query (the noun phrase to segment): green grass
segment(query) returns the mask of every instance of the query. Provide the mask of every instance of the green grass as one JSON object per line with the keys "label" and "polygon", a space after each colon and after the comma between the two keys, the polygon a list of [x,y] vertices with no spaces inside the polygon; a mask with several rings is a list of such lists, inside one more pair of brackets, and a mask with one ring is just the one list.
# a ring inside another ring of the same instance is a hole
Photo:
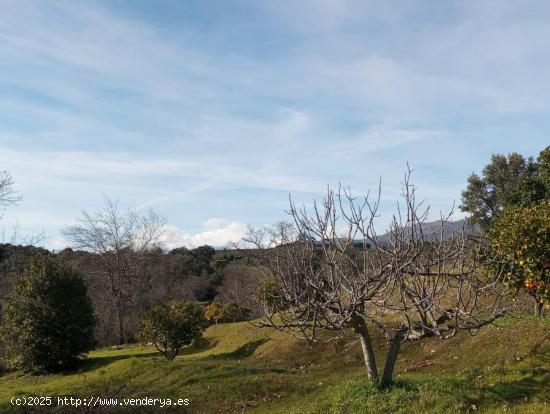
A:
{"label": "green grass", "polygon": [[[398,360],[395,385],[381,391],[365,381],[359,346],[353,336],[310,347],[302,341],[265,329],[259,330],[246,323],[226,324],[210,327],[201,342],[186,350],[173,361],[165,361],[151,348],[132,346],[121,349],[101,349],[91,353],[88,359],[77,373],[37,376],[16,372],[0,375],[0,412],[29,412],[9,406],[9,398],[18,395],[55,395],[172,398],[188,398],[192,401],[187,412],[196,413],[248,412],[255,413],[450,413],[485,412],[535,413],[550,412],[550,319],[525,318],[521,320],[505,319],[499,328],[489,327],[476,336],[464,334],[446,341],[431,339],[424,342],[406,343]],[[373,341],[379,352],[384,345],[383,338],[374,335]],[[157,409],[150,412],[186,412],[179,409]],[[419,369],[417,362],[428,361],[429,365]],[[148,412],[140,408],[133,412]]]}

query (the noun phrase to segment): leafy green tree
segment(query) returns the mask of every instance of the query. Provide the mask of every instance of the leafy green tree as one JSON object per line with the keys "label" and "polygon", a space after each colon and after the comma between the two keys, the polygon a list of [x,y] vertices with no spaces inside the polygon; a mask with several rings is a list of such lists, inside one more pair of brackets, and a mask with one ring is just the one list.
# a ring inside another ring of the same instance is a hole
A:
{"label": "leafy green tree", "polygon": [[[547,196],[547,190],[538,173],[539,163],[530,158],[526,158],[517,153],[512,153],[507,156],[499,154],[493,155],[490,162],[482,171],[481,177],[474,173],[468,179],[468,184],[462,195],[462,203],[460,207],[462,211],[470,213],[472,221],[479,224],[484,228],[488,228],[493,220],[497,217],[504,208],[510,205],[527,206],[543,199]],[[548,154],[543,151],[541,155],[544,159],[548,158]]]}
{"label": "leafy green tree", "polygon": [[88,296],[86,287],[80,275],[70,267],[50,259],[44,259],[30,264],[24,273],[14,280],[12,291],[3,312],[3,319],[0,334],[3,343],[5,363],[8,367],[52,372],[74,368],[82,358],[95,345],[94,332],[95,320],[92,305]]}
{"label": "leafy green tree", "polygon": [[170,302],[167,306],[158,306],[153,308],[142,316],[142,320],[143,328],[138,337],[143,342],[152,342],[158,351],[162,353],[166,359],[172,360],[176,357],[183,346],[189,345],[200,338],[206,326],[206,322],[204,314],[204,307],[198,303],[194,302],[184,302],[175,300]]}
{"label": "leafy green tree", "polygon": [[510,287],[518,291],[523,290],[533,297],[535,304],[535,314],[540,317],[544,306],[548,307],[548,303],[550,299],[550,200],[544,200],[530,207],[509,207],[496,219],[491,228],[490,238],[495,250],[504,260],[507,266],[506,273],[506,280]]}
{"label": "leafy green tree", "polygon": [[213,272],[213,268],[211,266],[211,262],[216,252],[216,251],[212,246],[204,245],[191,250],[192,255],[194,260],[194,271],[196,275],[201,275],[210,274]]}
{"label": "leafy green tree", "polygon": [[171,250],[170,255],[177,256],[182,259],[185,269],[191,274],[198,276],[209,275],[213,273],[215,269],[211,265],[216,251],[212,246],[205,245],[189,250],[184,247],[182,247]]}

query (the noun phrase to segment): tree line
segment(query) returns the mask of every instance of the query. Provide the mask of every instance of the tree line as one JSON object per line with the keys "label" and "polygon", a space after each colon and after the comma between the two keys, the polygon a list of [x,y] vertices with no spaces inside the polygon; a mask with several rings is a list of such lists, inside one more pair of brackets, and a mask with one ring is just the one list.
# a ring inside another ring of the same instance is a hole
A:
{"label": "tree line", "polygon": [[[136,339],[154,345],[168,360],[176,357],[180,348],[196,341],[209,323],[227,322],[261,316],[254,324],[274,328],[313,342],[326,339],[319,331],[354,332],[361,343],[368,378],[383,385],[391,383],[400,347],[406,341],[417,341],[432,337],[445,340],[465,330],[473,334],[510,312],[512,300],[525,293],[534,299],[536,315],[541,316],[550,296],[550,146],[534,160],[517,154],[495,155],[481,173],[469,176],[460,207],[469,216],[462,226],[451,226],[452,212],[441,214],[437,222],[429,222],[429,206],[420,200],[409,168],[403,179],[402,198],[384,235],[377,234],[381,189],[374,196],[357,197],[347,188],[328,189],[326,196],[310,209],[290,203],[289,220],[271,226],[251,229],[245,240],[247,246],[219,253],[207,245],[194,249],[178,248],[168,252],[163,249],[164,218],[152,211],[121,210],[117,203],[107,199],[102,209],[92,213],[84,212],[75,224],[62,232],[72,247],[55,254],[33,247],[33,259],[24,272],[16,268],[11,293],[3,293],[2,351],[15,366],[53,370],[72,366],[98,342],[122,344]],[[371,339],[373,330],[380,330],[387,344],[384,368],[379,372]],[[0,208],[18,202],[10,175],[3,173]],[[13,260],[14,246],[0,246],[1,267]],[[74,344],[63,340],[75,336]]]}

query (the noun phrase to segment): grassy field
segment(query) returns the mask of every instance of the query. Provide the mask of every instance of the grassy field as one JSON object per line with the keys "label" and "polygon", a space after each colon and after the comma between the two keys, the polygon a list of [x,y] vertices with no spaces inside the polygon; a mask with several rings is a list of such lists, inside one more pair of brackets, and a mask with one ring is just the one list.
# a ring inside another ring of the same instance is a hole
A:
{"label": "grassy field", "polygon": [[[190,406],[169,409],[120,408],[115,412],[170,412],[215,413],[233,412],[268,413],[457,413],[473,412],[494,413],[537,413],[550,412],[550,319],[507,319],[500,322],[500,327],[489,327],[476,336],[464,334],[446,341],[433,339],[417,343],[405,343],[397,365],[396,383],[392,388],[380,391],[365,382],[358,342],[351,337],[309,347],[306,343],[266,329],[259,330],[246,323],[226,324],[209,327],[203,341],[170,362],[160,358],[154,349],[132,346],[121,349],[102,349],[92,352],[81,370],[73,374],[38,376],[16,372],[0,375],[0,412],[22,413],[34,411],[10,406],[10,397],[18,395],[32,395],[111,396],[119,398],[189,398]],[[58,407],[50,412],[98,412],[98,410],[63,411]],[[383,339],[375,336],[374,341],[379,351],[383,345]]]}

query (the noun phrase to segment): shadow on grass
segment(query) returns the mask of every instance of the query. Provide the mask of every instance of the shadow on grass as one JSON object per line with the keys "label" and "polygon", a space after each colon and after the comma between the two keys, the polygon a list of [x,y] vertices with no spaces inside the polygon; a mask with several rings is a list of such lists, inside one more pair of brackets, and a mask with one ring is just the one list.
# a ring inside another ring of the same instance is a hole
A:
{"label": "shadow on grass", "polygon": [[216,347],[219,341],[205,338],[201,338],[191,345],[191,346],[181,349],[178,355],[189,355],[200,352],[206,351]]}
{"label": "shadow on grass", "polygon": [[[151,350],[150,352],[130,353],[101,356],[96,356],[85,359],[79,367],[77,371],[70,371],[65,374],[73,374],[76,372],[82,373],[83,372],[89,371],[103,367],[117,361],[134,358],[153,358],[157,357],[160,359],[164,359],[163,355],[156,350]],[[218,341],[216,341],[209,339],[201,338],[199,341],[188,347],[181,349],[178,355],[190,355],[194,353],[201,352],[215,347]]]}
{"label": "shadow on grass", "polygon": [[136,354],[125,354],[117,355],[99,356],[88,358],[83,361],[78,371],[78,372],[87,371],[103,367],[103,366],[108,365],[116,361],[133,358],[149,358],[161,355],[158,351],[153,351],[149,352]]}
{"label": "shadow on grass", "polygon": [[380,391],[389,392],[398,389],[409,392],[412,391],[417,391],[417,387],[415,383],[408,380],[402,379],[394,379],[391,383],[385,384],[379,383],[371,384],[369,380],[364,380],[366,385],[376,392]]}
{"label": "shadow on grass", "polygon": [[515,402],[521,400],[528,399],[535,395],[544,395],[547,393],[550,381],[550,375],[546,374],[541,376],[532,376],[516,381],[498,383],[492,386],[481,387],[484,395],[481,402],[491,403],[508,402]]}
{"label": "shadow on grass", "polygon": [[252,355],[260,345],[264,344],[268,340],[264,338],[258,340],[247,343],[233,351],[214,355],[209,357],[208,359],[212,359],[216,360],[223,359],[239,359],[248,357]]}

